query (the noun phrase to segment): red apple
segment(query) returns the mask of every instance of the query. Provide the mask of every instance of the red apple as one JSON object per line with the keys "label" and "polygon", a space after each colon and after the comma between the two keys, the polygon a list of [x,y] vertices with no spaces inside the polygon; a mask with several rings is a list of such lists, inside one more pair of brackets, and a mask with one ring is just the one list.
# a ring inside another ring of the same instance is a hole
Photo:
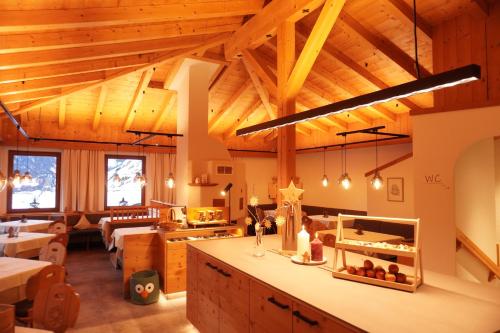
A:
{"label": "red apple", "polygon": [[401,273],[397,273],[396,276],[396,281],[399,283],[406,283],[407,278],[405,274]]}
{"label": "red apple", "polygon": [[356,268],[353,266],[347,266],[347,272],[350,274],[356,274]]}
{"label": "red apple", "polygon": [[377,270],[375,274],[377,279],[384,280],[385,280],[385,275],[386,275],[385,271],[381,270]]}
{"label": "red apple", "polygon": [[391,274],[395,274],[399,272],[399,268],[396,264],[393,264],[389,265],[388,269]]}
{"label": "red apple", "polygon": [[357,267],[356,274],[356,275],[360,276],[364,276],[366,275],[366,271],[365,268],[361,267],[359,267],[358,269]]}
{"label": "red apple", "polygon": [[376,266],[375,266],[374,270],[375,272],[380,271],[386,272],[385,271],[385,270],[382,266],[378,265]]}
{"label": "red apple", "polygon": [[367,269],[371,269],[369,270],[373,269],[374,265],[372,261],[368,260],[364,260],[364,268]]}
{"label": "red apple", "polygon": [[375,271],[371,269],[367,269],[366,272],[366,276],[370,278],[374,278],[375,276]]}

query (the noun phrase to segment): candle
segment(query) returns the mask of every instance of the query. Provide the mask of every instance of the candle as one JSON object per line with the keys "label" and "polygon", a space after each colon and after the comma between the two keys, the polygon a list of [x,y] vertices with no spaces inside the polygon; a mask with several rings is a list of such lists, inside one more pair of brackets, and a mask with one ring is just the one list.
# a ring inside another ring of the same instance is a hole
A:
{"label": "candle", "polygon": [[297,238],[297,256],[303,256],[306,251],[309,255],[310,253],[310,242],[309,244],[310,237],[308,232],[306,231],[304,226],[302,226],[302,230],[298,233]]}
{"label": "candle", "polygon": [[314,261],[322,261],[323,259],[323,243],[319,240],[318,235],[316,231],[315,238],[310,244],[311,248],[311,260]]}

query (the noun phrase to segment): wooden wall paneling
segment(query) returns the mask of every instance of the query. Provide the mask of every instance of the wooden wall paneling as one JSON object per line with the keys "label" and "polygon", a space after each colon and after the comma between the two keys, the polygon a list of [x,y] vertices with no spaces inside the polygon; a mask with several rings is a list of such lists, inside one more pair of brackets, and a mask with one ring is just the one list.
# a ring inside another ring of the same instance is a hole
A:
{"label": "wooden wall paneling", "polygon": [[0,12],[0,20],[2,24],[0,32],[5,33],[9,32],[33,30],[68,29],[128,24],[134,24],[195,19],[199,20],[232,16],[242,16],[256,13],[262,8],[263,0],[234,0],[234,1],[175,3],[159,5],[123,6],[114,5],[107,8],[66,8],[54,9],[12,10],[8,12],[4,11]]}
{"label": "wooden wall paneling", "polygon": [[100,122],[101,119],[104,111],[104,105],[106,100],[107,94],[107,87],[108,86],[104,85],[99,88],[99,95],[98,100],[94,114],[93,122],[92,123],[92,127],[93,131],[95,131],[99,128]]}
{"label": "wooden wall paneling", "polygon": [[134,94],[126,115],[125,121],[123,127],[123,131],[125,132],[130,129],[132,124],[134,120],[138,109],[141,103],[150,80],[153,73],[153,69],[150,69],[143,71],[140,80]]}
{"label": "wooden wall paneling", "polygon": [[255,101],[238,117],[237,122],[234,122],[232,126],[228,129],[225,132],[223,136],[226,141],[229,137],[234,136],[236,131],[248,117],[258,110],[262,104],[261,100],[262,99],[258,98],[253,100]]}
{"label": "wooden wall paneling", "polygon": [[497,3],[490,5],[489,10],[490,15],[487,20],[486,32],[488,37],[487,42],[487,58],[489,74],[487,78],[488,82],[488,90],[487,94],[489,99],[493,101],[500,101],[500,79],[500,62],[497,60],[500,59],[500,33],[498,33],[500,30],[500,4]]}
{"label": "wooden wall paneling", "polygon": [[177,100],[177,94],[175,93],[166,94],[166,95],[164,99],[164,103],[159,112],[158,117],[154,123],[153,128],[152,126],[150,131],[155,132],[160,130],[170,114],[172,114],[176,104]]}
{"label": "wooden wall paneling", "polygon": [[[406,19],[407,23],[413,24],[413,8],[408,5],[405,1],[401,0],[384,0],[393,6],[395,15],[399,16],[398,17]],[[431,24],[417,12],[417,25],[418,29],[424,33],[430,38],[432,39],[433,29]]]}
{"label": "wooden wall paneling", "polygon": [[276,114],[271,106],[269,99],[269,92],[265,88],[262,83],[258,75],[255,70],[252,66],[247,59],[245,54],[248,54],[248,52],[244,52],[242,61],[256,90],[263,105],[270,119],[276,119]]}
{"label": "wooden wall paneling", "polygon": [[60,130],[61,129],[63,129],[65,125],[66,113],[66,104],[67,102],[65,98],[64,98],[59,101],[59,121],[58,121]]}

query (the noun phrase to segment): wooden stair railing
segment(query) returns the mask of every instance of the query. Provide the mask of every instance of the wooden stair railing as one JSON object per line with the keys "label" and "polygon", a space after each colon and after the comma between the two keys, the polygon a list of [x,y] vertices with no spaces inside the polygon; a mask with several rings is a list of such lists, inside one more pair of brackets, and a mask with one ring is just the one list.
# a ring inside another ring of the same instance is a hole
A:
{"label": "wooden stair railing", "polygon": [[[469,238],[459,229],[457,227],[456,232],[456,237],[457,251],[463,246],[467,250],[483,264],[489,271],[488,281],[492,281],[495,277],[500,279],[500,266],[493,261]],[[499,246],[497,243],[497,254]]]}

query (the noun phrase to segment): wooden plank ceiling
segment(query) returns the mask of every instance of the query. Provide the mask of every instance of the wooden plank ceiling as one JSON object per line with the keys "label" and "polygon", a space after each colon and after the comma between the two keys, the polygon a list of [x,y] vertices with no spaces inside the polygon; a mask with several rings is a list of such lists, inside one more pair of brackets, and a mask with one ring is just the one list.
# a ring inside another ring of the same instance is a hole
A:
{"label": "wooden plank ceiling", "polygon": [[[0,99],[17,115],[21,117],[22,124],[33,136],[98,140],[130,140],[129,130],[176,132],[176,92],[168,89],[184,58],[193,57],[216,63],[220,67],[212,79],[209,94],[209,132],[223,141],[230,148],[267,150],[276,148],[275,132],[266,132],[243,138],[234,136],[236,129],[276,117],[276,37],[272,21],[260,26],[248,42],[249,48],[237,53],[233,47],[243,25],[271,1],[250,0],[4,0],[0,2]],[[302,87],[298,86],[297,108],[299,112],[415,79],[412,14],[412,0],[347,0]],[[387,131],[411,134],[409,111],[432,107],[433,99],[431,93],[305,123],[297,126],[297,147],[307,147],[337,143],[335,132],[385,124]],[[467,10],[480,10],[478,3],[468,0],[418,0],[418,19],[419,59],[423,75],[433,74],[432,53],[432,27]],[[325,1],[295,1],[307,4],[296,25],[296,55],[300,55]],[[13,139],[13,130],[4,132],[3,141],[7,142]],[[278,8],[279,0],[270,2]]]}

